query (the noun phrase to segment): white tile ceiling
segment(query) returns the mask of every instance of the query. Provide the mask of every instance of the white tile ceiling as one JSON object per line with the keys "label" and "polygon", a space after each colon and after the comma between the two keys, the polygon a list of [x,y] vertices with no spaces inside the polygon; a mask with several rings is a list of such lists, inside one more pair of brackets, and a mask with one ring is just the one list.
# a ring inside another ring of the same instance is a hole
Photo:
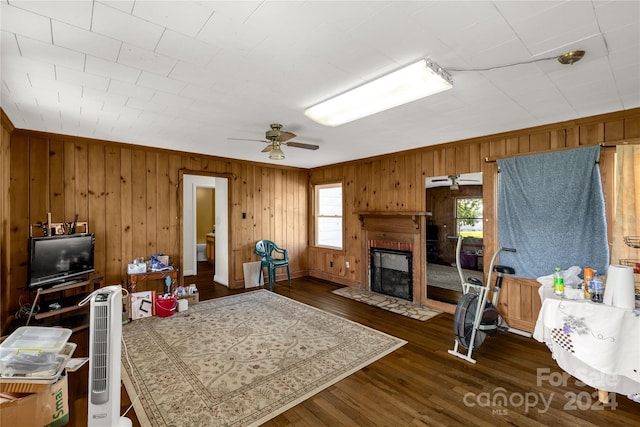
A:
{"label": "white tile ceiling", "polygon": [[[52,132],[307,168],[619,110],[640,107],[640,1],[226,1],[28,1],[0,0],[2,107],[17,128]],[[453,75],[455,89],[335,128],[322,127],[303,116],[304,108],[428,55]],[[262,150],[266,144],[227,138],[263,139],[270,123],[280,123],[298,135],[295,141],[320,145],[317,152],[283,146],[287,159],[275,163]],[[550,59],[575,48],[586,50],[585,59],[569,67]]]}

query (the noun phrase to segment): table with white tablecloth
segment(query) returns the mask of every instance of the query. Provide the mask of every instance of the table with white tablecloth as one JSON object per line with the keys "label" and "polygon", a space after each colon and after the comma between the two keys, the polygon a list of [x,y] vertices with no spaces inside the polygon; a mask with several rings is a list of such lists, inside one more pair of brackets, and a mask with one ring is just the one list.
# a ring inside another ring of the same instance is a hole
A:
{"label": "table with white tablecloth", "polygon": [[640,313],[604,304],[594,303],[589,300],[573,300],[562,298],[546,297],[543,301],[534,332],[535,339],[548,345],[556,361],[561,368],[584,383],[597,389],[629,395],[640,392]]}

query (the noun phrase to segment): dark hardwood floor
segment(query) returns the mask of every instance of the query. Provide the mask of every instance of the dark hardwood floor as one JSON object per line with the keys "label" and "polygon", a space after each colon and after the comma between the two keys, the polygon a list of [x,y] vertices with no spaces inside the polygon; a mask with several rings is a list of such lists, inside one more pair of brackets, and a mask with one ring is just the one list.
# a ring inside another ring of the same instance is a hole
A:
{"label": "dark hardwood floor", "polygon": [[[348,377],[267,422],[265,426],[423,426],[445,425],[592,426],[640,425],[640,405],[621,395],[613,395],[616,405],[605,408],[597,402],[597,391],[565,375],[564,381],[552,382],[563,376],[545,345],[531,339],[504,333],[488,339],[473,353],[478,363],[474,365],[447,354],[447,350],[453,347],[453,317],[449,314],[442,314],[426,322],[421,322],[335,295],[331,293],[338,285],[319,279],[293,279],[291,289],[284,280],[273,287],[277,293],[406,340],[405,346]],[[70,426],[86,426],[86,378],[88,374],[85,366],[81,371],[70,374],[70,403],[72,418]],[[184,283],[197,283],[202,301],[246,291],[228,289],[212,282],[212,273],[203,265],[198,275],[187,278]],[[130,399],[123,390],[122,405],[126,409]],[[132,409],[127,416],[139,427],[139,423]]]}

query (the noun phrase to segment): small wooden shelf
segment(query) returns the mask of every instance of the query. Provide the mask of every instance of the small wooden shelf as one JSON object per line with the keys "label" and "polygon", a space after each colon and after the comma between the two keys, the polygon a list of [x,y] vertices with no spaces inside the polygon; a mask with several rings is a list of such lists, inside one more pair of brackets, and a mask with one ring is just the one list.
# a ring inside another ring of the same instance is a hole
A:
{"label": "small wooden shelf", "polygon": [[[164,279],[168,277],[171,279],[170,290],[171,293],[174,293],[177,287],[177,270],[172,267],[170,270],[156,271],[150,271],[142,273],[127,274],[127,290],[131,293],[136,292],[137,284],[141,282],[144,282],[152,280],[160,280]],[[164,284],[163,286],[163,293],[164,291]]]}
{"label": "small wooden shelf", "polygon": [[69,306],[60,308],[60,309],[43,312],[34,315],[34,319],[38,320],[50,317],[55,316],[74,311],[82,309],[86,309],[86,306],[82,307],[76,305],[74,306]]}
{"label": "small wooden shelf", "polygon": [[[69,283],[47,288],[37,288],[33,302],[33,306],[37,305],[40,298],[42,308],[47,307],[49,303],[58,302],[62,308],[35,313],[28,319],[27,324],[32,320],[37,322],[39,326],[60,326],[67,327],[75,332],[85,329],[89,326],[87,313],[89,305],[79,306],[78,304],[86,295],[96,290],[104,279],[104,276],[90,276],[90,277]],[[77,289],[81,291],[69,295],[65,292]],[[53,296],[53,298],[47,298],[47,296]]]}
{"label": "small wooden shelf", "polygon": [[89,285],[97,281],[102,281],[103,277],[100,276],[91,278],[85,280],[75,281],[69,284],[65,284],[51,287],[44,289],[40,289],[39,294],[44,295],[68,290],[80,287]]}
{"label": "small wooden shelf", "polygon": [[42,320],[38,322],[38,326],[43,326],[50,327],[61,326],[72,330],[73,333],[89,328],[89,309],[81,312],[77,311],[72,314],[68,314],[64,317],[63,322],[53,316]]}
{"label": "small wooden shelf", "polygon": [[71,327],[72,333],[75,333],[89,328],[89,323],[87,320],[87,322],[72,328]]}

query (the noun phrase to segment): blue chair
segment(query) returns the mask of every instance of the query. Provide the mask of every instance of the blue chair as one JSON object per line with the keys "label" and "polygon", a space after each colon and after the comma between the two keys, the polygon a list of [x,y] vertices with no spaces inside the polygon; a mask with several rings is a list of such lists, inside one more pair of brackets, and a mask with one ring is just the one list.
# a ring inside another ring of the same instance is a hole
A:
{"label": "blue chair", "polygon": [[[289,286],[291,286],[290,272],[289,268],[288,253],[286,249],[279,248],[275,243],[269,240],[261,240],[256,243],[255,252],[257,255],[261,257],[261,270],[266,267],[268,272],[268,278],[269,290],[273,291],[272,285],[276,280],[276,269],[281,268],[286,268]],[[260,274],[260,275],[262,279],[262,274]]]}

